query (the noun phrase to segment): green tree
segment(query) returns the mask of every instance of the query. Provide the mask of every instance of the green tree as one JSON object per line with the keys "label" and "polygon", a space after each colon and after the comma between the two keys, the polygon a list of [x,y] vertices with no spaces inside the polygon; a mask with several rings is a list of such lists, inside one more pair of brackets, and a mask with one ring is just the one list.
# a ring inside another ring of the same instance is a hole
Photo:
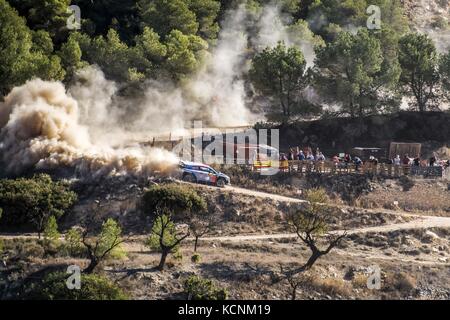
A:
{"label": "green tree", "polygon": [[83,251],[82,237],[82,233],[79,228],[73,227],[65,234],[65,247],[69,255],[75,256],[81,254]]}
{"label": "green tree", "polygon": [[152,29],[148,27],[144,27],[142,34],[136,36],[135,42],[137,47],[144,57],[151,61],[157,62],[161,62],[167,53],[167,49],[165,45],[160,42],[160,36]]}
{"label": "green tree", "polygon": [[137,5],[135,0],[123,0],[119,1],[115,0],[72,0],[71,3],[79,6],[82,13],[82,30],[91,36],[105,36],[111,28],[112,29],[116,30],[120,36],[127,45],[132,45],[134,38],[140,31],[140,27],[139,26],[141,22],[139,18]]}
{"label": "green tree", "polygon": [[166,68],[171,74],[174,79],[179,79],[197,70],[198,69],[208,47],[207,43],[199,37],[195,35],[186,35],[177,30],[173,30],[167,37],[166,41],[167,51],[167,59],[165,63]]}
{"label": "green tree", "polygon": [[[45,80],[55,79],[60,80],[64,78],[64,71],[61,67],[60,60],[57,56],[50,54],[52,50],[52,45],[49,41],[45,32],[38,32],[33,34],[28,28],[24,19],[19,16],[16,10],[11,7],[6,0],[0,0],[0,95],[5,95],[15,86],[22,84],[27,80],[37,76]],[[36,42],[37,43],[33,43],[33,35]]]}
{"label": "green tree", "polygon": [[160,42],[160,38],[158,34],[152,29],[148,27],[144,27],[143,33],[135,37],[136,49],[141,56],[148,61],[148,65],[144,65],[145,73],[147,77],[156,77],[159,69],[164,61],[167,54],[167,49],[166,45]]}
{"label": "green tree", "polygon": [[32,31],[33,50],[36,51],[40,51],[45,54],[47,55],[51,55],[53,53],[54,49],[53,43],[49,33],[43,30],[38,30],[33,32]]}
{"label": "green tree", "polygon": [[439,72],[441,77],[442,85],[444,92],[449,100],[450,98],[450,51],[446,54],[441,56],[440,61],[439,68]]}
{"label": "green tree", "polygon": [[306,88],[309,83],[309,78],[306,72],[306,62],[302,53],[298,48],[294,47],[287,48],[285,44],[281,42],[274,48],[267,48],[253,58],[252,65],[249,74],[251,80],[257,91],[258,91],[270,99],[271,108],[267,113],[267,117],[271,120],[280,121],[284,123],[288,122],[294,116],[312,111],[308,108],[301,108],[306,105],[304,99],[302,99],[302,91]]}
{"label": "green tree", "polygon": [[217,17],[220,9],[220,2],[213,0],[189,0],[189,9],[195,13],[199,26],[198,35],[207,40],[213,40],[217,38],[217,35],[220,29],[219,25],[217,21]]}
{"label": "green tree", "polygon": [[166,260],[169,254],[175,254],[179,252],[179,246],[181,242],[189,236],[189,232],[184,232],[179,229],[171,219],[169,215],[163,214],[159,214],[155,219],[153,224],[149,238],[147,240],[146,245],[151,249],[159,251],[161,254],[160,262],[159,263],[158,268],[161,272],[163,270],[166,262]]}
{"label": "green tree", "polygon": [[82,52],[79,44],[76,39],[72,34],[65,43],[62,44],[61,49],[58,54],[61,59],[62,64],[66,72],[66,80],[70,80],[74,75],[76,71],[83,67],[87,65],[82,59]]}
{"label": "green tree", "polygon": [[82,242],[86,248],[88,257],[90,261],[88,266],[82,271],[88,274],[92,273],[99,264],[107,258],[112,255],[114,250],[117,250],[124,241],[121,237],[122,229],[115,220],[110,218],[102,224],[100,233],[96,236],[88,238],[92,230],[93,226],[92,220],[88,222],[88,225],[83,233]]}
{"label": "green tree", "polygon": [[197,22],[195,13],[189,9],[189,5],[190,1],[178,0],[141,0],[138,4],[141,19],[144,24],[154,29],[160,36],[164,38],[169,35],[172,31],[177,30],[186,35],[195,35],[199,28],[199,23]]}
{"label": "green tree", "polygon": [[7,0],[11,5],[19,11],[20,15],[26,17],[28,26],[33,30],[44,30],[48,32],[53,39],[59,42],[67,36],[67,20],[71,14],[68,10],[71,0]]}
{"label": "green tree", "polygon": [[399,65],[395,55],[388,58],[384,54],[380,40],[366,29],[362,29],[355,35],[345,32],[340,33],[334,42],[323,48],[318,48],[314,73],[314,86],[327,102],[341,104],[341,113],[350,115],[352,117],[359,117],[384,111],[389,111],[398,106],[400,102],[399,98],[395,93],[395,87],[398,82],[400,71]]}
{"label": "green tree", "polygon": [[44,240],[48,243],[55,243],[59,242],[60,234],[58,231],[58,227],[57,222],[55,216],[51,216],[47,221],[43,232]]}
{"label": "green tree", "polygon": [[144,193],[142,200],[142,209],[145,214],[150,215],[154,217],[160,213],[163,214],[168,212],[175,213],[176,217],[182,219],[193,213],[199,213],[205,211],[207,206],[205,200],[201,197],[191,188],[187,186],[175,184],[167,184],[169,185],[157,186],[152,186],[149,190]]}
{"label": "green tree", "polygon": [[[179,244],[189,235],[189,231],[183,230],[176,223],[176,221],[191,221],[192,216],[196,214],[201,214],[205,212],[207,207],[205,200],[189,187],[182,185],[171,184],[163,186],[152,186],[144,195],[142,201],[142,209],[145,214],[150,214],[153,218],[153,223],[150,236],[147,241],[147,245],[151,248],[161,252],[161,258],[158,268],[163,271],[167,256],[178,252]],[[200,226],[198,230],[200,233]]]}
{"label": "green tree", "polygon": [[101,36],[91,39],[88,35],[80,33],[74,33],[73,36],[80,47],[83,55],[83,59],[91,64],[97,64],[104,71],[106,76],[110,79],[121,82],[126,82],[133,78],[143,78],[143,71],[150,67],[150,62],[140,55],[136,48],[130,47],[120,39],[119,34],[114,29],[110,29],[106,37]]}
{"label": "green tree", "polygon": [[401,86],[404,92],[412,96],[415,100],[412,106],[423,112],[437,107],[438,99],[438,91],[440,82],[438,70],[438,64],[439,60],[435,45],[432,40],[426,35],[415,33],[404,35],[400,40],[399,45],[399,59],[402,70],[400,81]]}
{"label": "green tree", "polygon": [[76,193],[72,192],[66,184],[62,182],[54,182],[49,175],[43,174],[39,174],[30,179],[22,178],[14,179],[0,179],[0,204],[4,212],[0,222],[5,225],[22,226],[32,224],[40,236],[49,218],[53,216],[57,219],[61,217],[75,202],[77,198]]}

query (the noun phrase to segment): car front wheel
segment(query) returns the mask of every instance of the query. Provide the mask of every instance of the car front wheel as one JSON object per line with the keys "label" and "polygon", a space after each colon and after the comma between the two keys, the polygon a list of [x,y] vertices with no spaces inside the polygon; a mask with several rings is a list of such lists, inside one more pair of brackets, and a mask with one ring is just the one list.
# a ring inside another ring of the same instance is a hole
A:
{"label": "car front wheel", "polygon": [[223,178],[219,178],[217,181],[216,185],[221,188],[225,187],[226,183],[226,182]]}

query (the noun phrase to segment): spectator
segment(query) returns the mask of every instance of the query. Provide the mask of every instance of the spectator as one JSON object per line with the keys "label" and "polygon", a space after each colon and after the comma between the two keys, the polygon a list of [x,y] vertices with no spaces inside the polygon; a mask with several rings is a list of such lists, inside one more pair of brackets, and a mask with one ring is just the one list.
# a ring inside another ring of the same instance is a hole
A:
{"label": "spectator", "polygon": [[405,154],[403,158],[402,163],[404,165],[409,165],[410,163],[410,157],[409,159],[408,154]]}
{"label": "spectator", "polygon": [[293,148],[292,160],[297,160],[298,158],[299,148],[297,147],[295,148]]}
{"label": "spectator", "polygon": [[345,154],[344,158],[344,162],[347,164],[349,164],[352,160],[352,156],[351,158],[350,154]]}
{"label": "spectator", "polygon": [[420,166],[420,161],[421,163],[420,157],[416,157],[415,159],[414,157],[413,164],[415,166]]}
{"label": "spectator", "polygon": [[397,155],[394,159],[393,161],[394,165],[399,165],[401,164],[401,160],[399,155]]}
{"label": "spectator", "polygon": [[320,152],[321,154],[319,147],[317,147],[316,150],[316,158],[319,154]]}
{"label": "spectator", "polygon": [[309,152],[307,152],[306,159],[307,160],[309,160],[314,161],[315,159],[313,154]]}
{"label": "spectator", "polygon": [[322,152],[319,151],[316,156],[316,161],[325,161],[325,157]]}
{"label": "spectator", "polygon": [[301,161],[305,160],[305,156],[302,150],[300,150],[298,154],[298,160],[302,160]]}
{"label": "spectator", "polygon": [[350,163],[351,165],[352,160],[352,156],[351,158],[350,154],[345,154],[344,158],[345,168],[347,168],[348,170]]}
{"label": "spectator", "polygon": [[370,156],[370,161],[374,166],[378,165],[378,159],[373,156]]}
{"label": "spectator", "polygon": [[359,171],[360,166],[363,164],[362,160],[357,156],[355,156],[353,160],[353,161],[355,165],[355,170],[358,171]]}
{"label": "spectator", "polygon": [[437,157],[433,156],[429,159],[429,166],[434,166],[436,162],[436,158]]}
{"label": "spectator", "polygon": [[290,148],[288,153],[287,158],[289,161],[292,160],[293,160],[293,150],[294,149]]}

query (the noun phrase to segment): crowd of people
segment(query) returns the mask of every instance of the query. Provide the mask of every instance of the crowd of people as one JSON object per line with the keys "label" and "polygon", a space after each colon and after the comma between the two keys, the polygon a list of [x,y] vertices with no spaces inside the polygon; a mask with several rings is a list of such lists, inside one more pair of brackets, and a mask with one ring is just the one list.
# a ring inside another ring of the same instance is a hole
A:
{"label": "crowd of people", "polygon": [[402,157],[399,156],[401,155],[397,155],[394,159],[390,160],[389,164],[400,165],[407,165],[421,167],[436,167],[443,166],[441,167],[446,168],[450,167],[450,160],[440,160],[439,158],[434,155],[427,160],[420,157],[420,155],[417,157],[409,157],[407,153]]}
{"label": "crowd of people", "polygon": [[315,152],[316,153],[313,152],[311,147],[309,147],[304,150],[299,147],[293,147],[295,148],[290,148],[289,152],[287,154],[283,153],[280,154],[280,160],[283,161],[301,160],[301,161],[305,160],[316,161],[325,161],[326,159],[324,155],[320,150],[318,147]]}
{"label": "crowd of people", "polygon": [[[376,157],[370,156],[365,162],[358,156],[353,156],[346,152],[343,157],[341,156],[335,155],[329,159],[327,159],[322,151],[317,147],[314,153],[311,147],[303,149],[299,147],[291,147],[288,153],[280,153],[280,162],[285,163],[295,160],[317,162],[323,162],[326,160],[331,160],[336,167],[342,167],[347,168],[353,165],[358,172],[365,163],[372,167],[376,167],[380,161]],[[440,160],[434,155],[428,159],[423,159],[419,156],[415,157],[410,157],[407,153],[402,157],[399,155],[387,161],[387,163],[396,166],[414,166],[427,167],[442,166],[444,170],[450,166],[450,160]]]}

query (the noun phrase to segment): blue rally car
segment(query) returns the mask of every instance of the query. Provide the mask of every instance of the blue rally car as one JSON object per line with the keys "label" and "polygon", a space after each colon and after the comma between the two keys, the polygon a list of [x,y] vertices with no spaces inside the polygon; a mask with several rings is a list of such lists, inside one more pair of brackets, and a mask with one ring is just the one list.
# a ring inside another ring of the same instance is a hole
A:
{"label": "blue rally car", "polygon": [[191,182],[196,183],[203,183],[220,187],[224,187],[225,185],[230,184],[230,178],[226,175],[213,169],[213,168],[205,164],[183,161],[180,162],[180,167],[183,181]]}

